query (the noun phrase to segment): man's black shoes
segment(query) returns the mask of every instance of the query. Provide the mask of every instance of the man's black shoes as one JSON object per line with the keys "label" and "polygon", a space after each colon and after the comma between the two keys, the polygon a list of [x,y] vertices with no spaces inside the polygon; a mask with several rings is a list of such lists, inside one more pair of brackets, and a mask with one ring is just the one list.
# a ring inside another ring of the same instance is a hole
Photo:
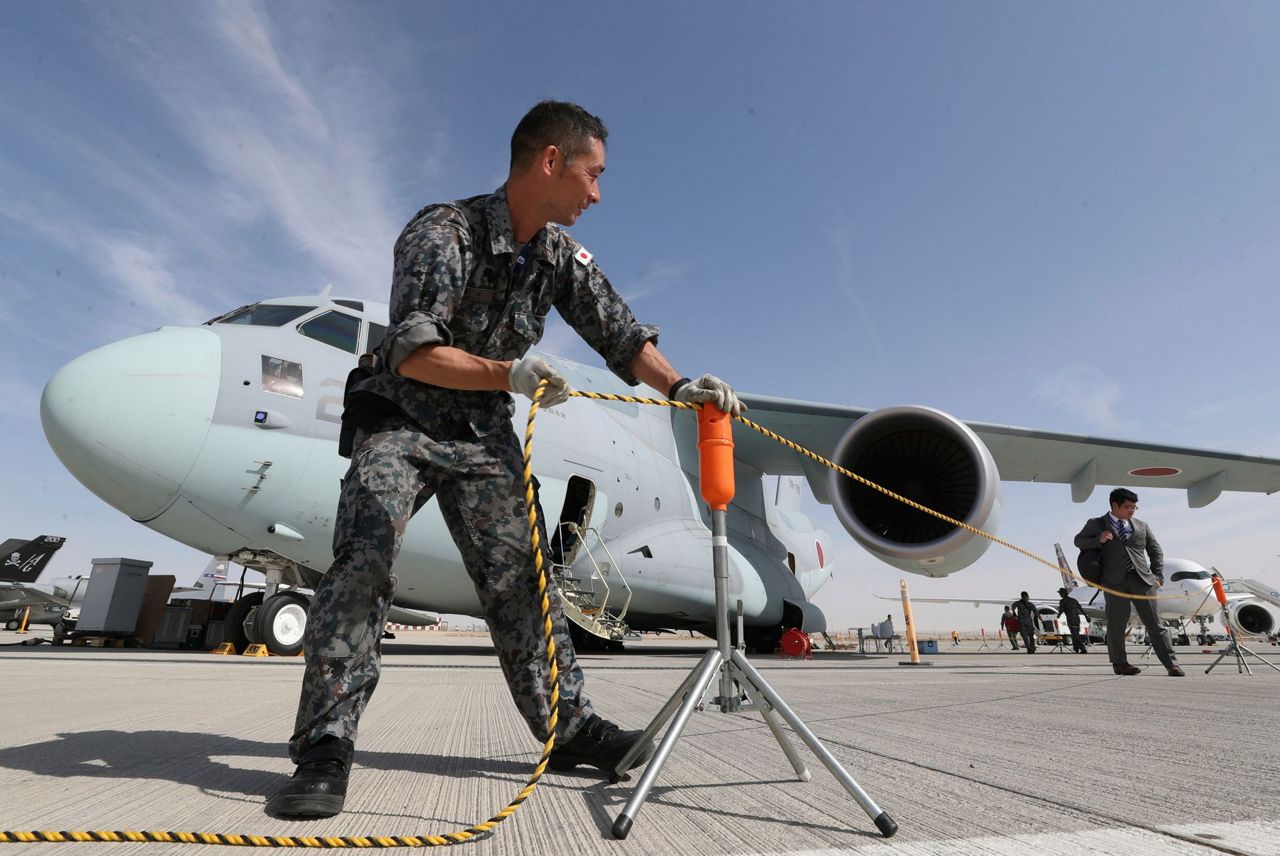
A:
{"label": "man's black shoes", "polygon": [[1141,669],[1126,662],[1124,663],[1112,663],[1114,674],[1127,676],[1136,675],[1141,673]]}
{"label": "man's black shoes", "polygon": [[[584,724],[573,738],[564,744],[556,744],[547,760],[550,768],[557,771],[569,771],[580,765],[589,765],[605,771],[612,771],[642,735],[643,731],[624,731],[614,724],[593,714]],[[627,769],[633,769],[647,762],[656,750],[652,740],[648,740]]]}
{"label": "man's black shoes", "polygon": [[340,813],[343,807],[353,752],[352,741],[327,735],[302,754],[293,777],[279,790],[268,799],[267,810],[269,814],[282,817],[312,818],[329,817]]}

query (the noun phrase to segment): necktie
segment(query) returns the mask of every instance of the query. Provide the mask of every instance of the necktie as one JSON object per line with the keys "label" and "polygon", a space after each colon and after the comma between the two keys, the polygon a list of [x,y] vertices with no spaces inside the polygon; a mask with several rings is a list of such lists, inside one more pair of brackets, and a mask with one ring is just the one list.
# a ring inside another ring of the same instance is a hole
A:
{"label": "necktie", "polygon": [[1126,521],[1119,521],[1118,527],[1119,529],[1118,535],[1123,540],[1128,540],[1132,533],[1131,525]]}

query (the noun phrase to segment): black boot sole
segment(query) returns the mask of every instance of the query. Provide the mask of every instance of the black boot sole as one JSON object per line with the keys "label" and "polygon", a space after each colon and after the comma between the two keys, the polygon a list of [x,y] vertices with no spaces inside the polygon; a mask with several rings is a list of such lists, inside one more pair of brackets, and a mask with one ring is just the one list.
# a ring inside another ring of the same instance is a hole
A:
{"label": "black boot sole", "polygon": [[[563,757],[557,758],[554,753],[548,760],[548,768],[558,772],[570,772],[578,766],[590,766],[605,772],[613,772],[616,763],[601,762],[584,758],[567,758]],[[656,749],[651,740],[646,750],[640,753],[627,769],[634,769],[646,763],[653,755]]]}
{"label": "black boot sole", "polygon": [[267,810],[269,814],[282,817],[313,818],[332,817],[342,812],[346,796],[327,794],[313,794],[287,794],[274,796],[268,801]]}

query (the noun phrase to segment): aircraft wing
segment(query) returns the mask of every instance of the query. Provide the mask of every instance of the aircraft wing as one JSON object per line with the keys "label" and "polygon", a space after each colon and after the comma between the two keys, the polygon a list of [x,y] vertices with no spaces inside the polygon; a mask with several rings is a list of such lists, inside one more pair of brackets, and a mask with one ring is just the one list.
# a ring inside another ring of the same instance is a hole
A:
{"label": "aircraft wing", "polygon": [[[1000,607],[1011,606],[1018,599],[1004,600],[973,598],[930,598],[910,596],[911,603],[962,604],[969,604],[975,607],[988,606]],[[1077,591],[1084,595],[1088,591],[1078,588],[1071,596],[1081,603],[1083,612],[1089,618],[1101,618],[1105,616],[1105,611],[1100,605],[1094,605],[1094,600],[1100,592],[1095,590],[1093,598],[1086,601],[1077,596]],[[1030,602],[1038,607],[1047,606],[1057,610],[1060,601],[1031,598]],[[900,596],[884,596],[876,595],[877,599],[892,601],[901,601]]]}
{"label": "aircraft wing", "polygon": [[70,606],[70,600],[34,586],[11,582],[0,583],[0,610],[6,610],[22,609],[29,606],[45,605]]}
{"label": "aircraft wing", "polygon": [[[1272,493],[1280,491],[1280,459],[1162,445],[1155,443],[1067,434],[978,422],[966,422],[991,452],[1003,480],[1070,484],[1074,502],[1085,502],[1098,483],[1186,489],[1189,507],[1204,507],[1225,491]],[[741,398],[748,406],[746,417],[829,459],[850,425],[871,411],[858,408],[742,393]],[[826,502],[825,468],[754,431],[740,428],[734,434],[737,455],[767,473],[806,475],[818,501]]]}

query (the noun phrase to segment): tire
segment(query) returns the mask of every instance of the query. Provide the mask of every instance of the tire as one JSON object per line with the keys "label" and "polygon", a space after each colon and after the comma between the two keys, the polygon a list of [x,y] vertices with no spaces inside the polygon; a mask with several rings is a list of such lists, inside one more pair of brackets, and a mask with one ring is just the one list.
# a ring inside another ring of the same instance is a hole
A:
{"label": "tire", "polygon": [[65,623],[60,620],[53,625],[53,629],[52,644],[57,645],[62,645],[66,639],[67,628]]}
{"label": "tire", "polygon": [[15,619],[14,620],[10,620],[5,623],[5,630],[10,631],[17,631],[21,623]]}
{"label": "tire", "polygon": [[245,625],[250,613],[262,604],[264,596],[263,592],[254,592],[242,597],[233,603],[228,611],[225,623],[224,641],[229,642],[233,645],[237,653],[243,653],[247,646],[257,639],[250,639]]}
{"label": "tire", "polygon": [[253,621],[254,635],[257,641],[266,645],[270,653],[282,656],[294,656],[302,650],[308,617],[309,600],[296,592],[283,592],[265,601],[257,610]]}

